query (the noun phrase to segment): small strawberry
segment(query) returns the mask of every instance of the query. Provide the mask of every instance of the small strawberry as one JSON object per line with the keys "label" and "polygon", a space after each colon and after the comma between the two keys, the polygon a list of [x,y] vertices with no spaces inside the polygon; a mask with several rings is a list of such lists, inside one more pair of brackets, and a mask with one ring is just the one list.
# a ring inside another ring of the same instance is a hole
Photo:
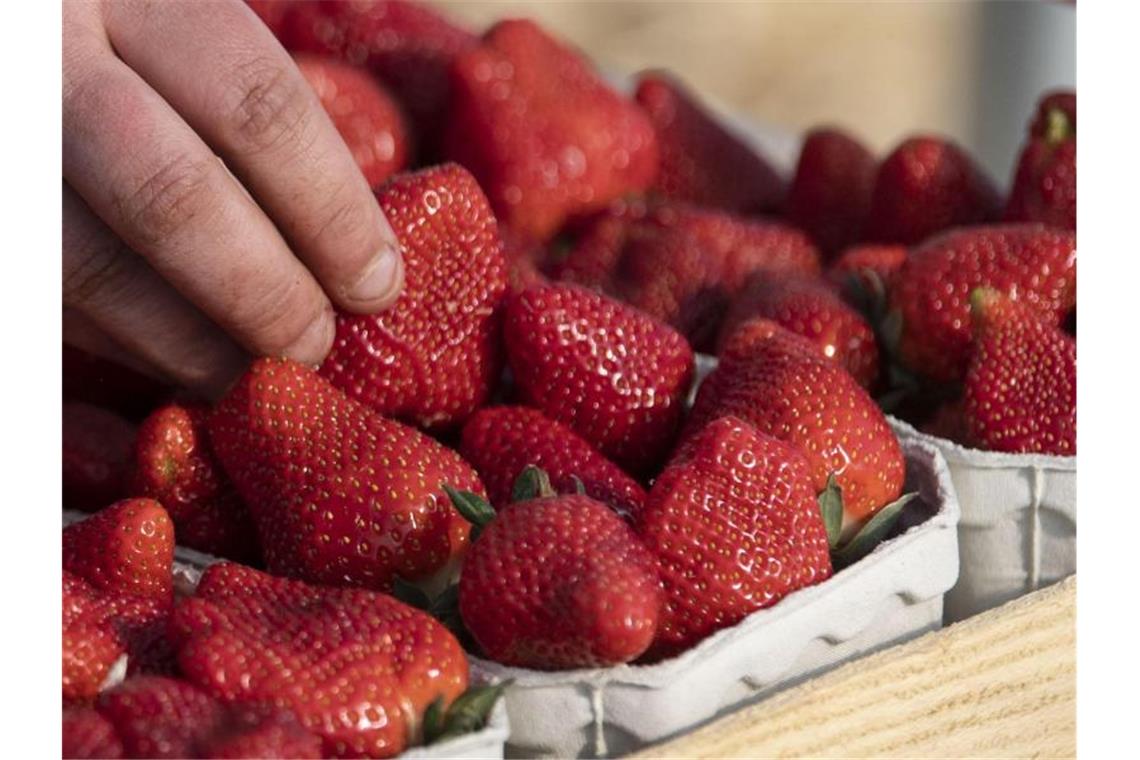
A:
{"label": "small strawberry", "polygon": [[124,756],[122,744],[115,732],[114,726],[102,716],[92,707],[64,708],[62,719],[62,758],[67,759],[93,759],[117,760]]}
{"label": "small strawberry", "polygon": [[723,417],[709,424],[682,446],[652,486],[645,508],[637,514],[636,531],[658,561],[666,599],[650,658],[659,659],[687,649],[715,631],[732,626],[756,610],[773,605],[792,591],[827,580],[832,572],[827,535],[806,460],[796,448],[760,432],[736,417]]}
{"label": "small strawberry", "polygon": [[724,345],[734,330],[750,318],[760,316],[770,319],[785,328],[818,344],[824,355],[840,364],[865,388],[870,389],[875,385],[879,369],[879,353],[872,328],[858,312],[846,303],[824,280],[803,278],[774,278],[762,273],[751,281],[734,303],[721,329],[720,345]]}
{"label": "small strawberry", "polygon": [[964,413],[971,438],[984,449],[1016,453],[1043,453],[1070,456],[1076,455],[1076,342],[1030,305],[1012,299],[993,289],[979,288],[971,294],[975,341],[973,353],[964,383]]}
{"label": "small strawberry", "polygon": [[1076,230],[1076,96],[1074,92],[1056,92],[1045,95],[1040,101],[1014,174],[1011,191],[1005,211],[1005,219],[1011,221],[1035,221],[1070,230]]}
{"label": "small strawberry", "polygon": [[603,208],[613,199],[648,188],[657,170],[657,144],[651,123],[637,107],[609,88],[580,53],[555,39],[530,20],[506,20],[491,27],[478,47],[459,55],[452,68],[452,103],[444,142],[447,156],[467,167],[477,177],[502,223],[541,242],[550,239],[569,216]]}
{"label": "small strawberry", "polygon": [[367,71],[330,59],[304,55],[296,59],[297,66],[325,109],[371,187],[378,188],[392,175],[406,167],[411,153],[409,146],[410,136],[399,107],[383,88]]}
{"label": "small strawberry", "polygon": [[845,527],[851,529],[900,496],[906,470],[900,445],[879,407],[842,367],[822,355],[810,342],[783,329],[761,324],[771,335],[753,334],[745,352],[735,338],[730,340],[717,368],[701,384],[683,439],[687,440],[719,416],[738,416],[758,431],[798,447],[806,456],[815,491],[823,491],[833,475],[842,491]]}
{"label": "small strawberry", "polygon": [[641,655],[654,639],[662,600],[655,562],[628,526],[605,505],[584,495],[556,496],[541,470],[534,470],[537,489],[515,488],[521,499],[497,512],[470,494],[453,493],[453,501],[481,530],[466,560],[459,586],[459,610],[464,624],[487,657],[503,664],[546,670],[610,666],[630,661]]}
{"label": "small strawberry", "polygon": [[483,488],[473,470],[454,452],[416,430],[380,416],[343,394],[312,370],[289,360],[259,359],[214,410],[207,424],[214,450],[253,515],[268,569],[273,573],[331,585],[353,584],[388,590],[395,575],[416,581],[447,570],[446,565],[465,551],[469,526],[448,504],[441,483],[481,492]]}
{"label": "small strawberry", "polygon": [[468,664],[457,639],[433,618],[386,595],[361,589],[321,587],[280,578],[225,561],[207,568],[194,596],[177,606],[169,631],[177,647],[179,663],[186,678],[214,698],[227,702],[268,702],[293,713],[305,728],[321,737],[325,754],[340,757],[388,757],[398,754],[413,741],[427,709],[437,698],[448,704],[467,688]]}
{"label": "small strawberry", "polygon": [[720,124],[699,102],[693,94],[666,73],[650,72],[639,75],[635,99],[648,116],[655,128],[660,149],[660,169],[653,189],[667,199],[692,203],[738,213],[753,213],[771,210],[778,206],[784,193],[784,182],[766,159]]}
{"label": "small strawberry", "polygon": [[784,216],[789,222],[806,231],[827,258],[833,258],[842,250],[860,239],[870,206],[877,166],[876,158],[863,144],[842,130],[834,128],[817,128],[805,135],[795,174],[784,205]]}
{"label": "small strawberry", "polygon": [[670,448],[693,374],[694,360],[691,348],[680,334],[634,309],[590,291],[569,285],[535,286],[513,298],[508,305],[504,330],[509,362],[521,399],[553,419],[568,425],[602,453],[632,473],[649,473]]}
{"label": "small strawberry", "polygon": [[914,244],[948,228],[994,221],[1000,214],[1000,200],[991,182],[960,147],[945,139],[929,136],[918,136],[907,139],[884,160],[878,170],[867,225],[867,238],[875,241]]}
{"label": "small strawberry", "polygon": [[494,505],[502,509],[511,501],[513,484],[528,465],[536,466],[547,472],[554,488],[561,493],[573,493],[580,482],[585,494],[610,506],[621,515],[636,513],[644,501],[645,493],[640,485],[568,427],[546,417],[539,411],[523,406],[502,406],[482,409],[469,419],[463,430],[460,452],[477,470]]}
{"label": "small strawberry", "polygon": [[554,264],[552,273],[555,279],[580,285],[606,293],[611,292],[613,276],[622,256],[626,239],[631,228],[648,214],[649,206],[645,201],[637,198],[619,198],[603,210],[571,219],[563,231],[569,233],[571,240],[562,259]]}
{"label": "small strawberry", "polygon": [[964,374],[970,353],[969,294],[976,287],[992,287],[1033,305],[1057,325],[1076,304],[1076,239],[1073,233],[1044,227],[1038,223],[967,228],[946,233],[913,250],[892,280],[890,305],[902,320],[897,354],[908,368],[937,382],[958,381]]}
{"label": "small strawberry", "polygon": [[174,523],[177,543],[214,555],[252,562],[259,556],[256,534],[250,515],[214,454],[206,432],[207,409],[203,406],[171,404],[156,410],[140,426],[135,449],[135,469],[132,482],[131,494],[156,499],[165,507]]}
{"label": "small strawberry", "polygon": [[79,522],[66,527],[62,532],[63,570],[76,574],[98,590],[113,594],[139,596],[170,604],[173,592],[172,566],[174,547],[174,527],[169,516],[160,504],[152,499],[138,498],[120,501]]}
{"label": "small strawberry", "polygon": [[94,511],[125,496],[132,451],[136,433],[135,426],[112,411],[82,402],[65,402],[62,408],[63,440],[62,463],[63,503],[66,508]]}

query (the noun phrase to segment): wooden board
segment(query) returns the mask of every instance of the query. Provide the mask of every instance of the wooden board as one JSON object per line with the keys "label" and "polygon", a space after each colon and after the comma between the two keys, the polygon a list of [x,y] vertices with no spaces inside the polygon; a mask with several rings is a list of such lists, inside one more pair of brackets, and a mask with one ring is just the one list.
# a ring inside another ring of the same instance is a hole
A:
{"label": "wooden board", "polygon": [[635,757],[1074,757],[1076,753],[1075,575],[1062,582],[945,629],[841,667],[821,677],[728,716],[677,739],[642,751]]}

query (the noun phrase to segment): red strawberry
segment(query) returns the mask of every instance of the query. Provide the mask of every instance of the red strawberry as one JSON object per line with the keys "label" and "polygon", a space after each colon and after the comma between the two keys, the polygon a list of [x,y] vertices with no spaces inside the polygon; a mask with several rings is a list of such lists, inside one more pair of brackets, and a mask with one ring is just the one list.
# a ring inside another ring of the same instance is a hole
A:
{"label": "red strawberry", "polygon": [[401,101],[413,124],[418,141],[432,155],[444,125],[449,95],[448,69],[456,55],[475,46],[479,40],[466,30],[455,26],[426,5],[404,0],[322,0],[292,3],[283,20],[279,36],[288,50],[336,56],[354,65],[366,66],[383,81]]}
{"label": "red strawberry", "polygon": [[79,576],[99,590],[114,594],[123,594],[150,598],[169,604],[173,593],[172,568],[174,545],[174,527],[169,516],[160,504],[152,499],[138,498],[120,501],[82,521],[66,527],[62,532],[63,569]]}
{"label": "red strawberry", "polygon": [[[539,470],[540,488],[496,513],[485,503],[470,515],[482,531],[472,546],[459,583],[459,610],[464,624],[488,658],[505,664],[544,670],[602,667],[630,661],[641,655],[654,639],[662,600],[655,563],[631,529],[605,505],[584,495],[555,496]],[[452,495],[458,507],[466,505],[461,493]]]}
{"label": "red strawberry", "polygon": [[126,495],[127,479],[136,432],[135,426],[112,411],[80,402],[65,402],[62,409],[63,427],[62,477],[64,506],[68,508],[94,511]]}
{"label": "red strawberry", "polygon": [[822,280],[801,278],[773,278],[762,273],[753,279],[734,303],[721,329],[720,345],[725,345],[733,330],[752,317],[762,316],[772,320],[783,327],[818,344],[824,355],[840,364],[865,388],[870,389],[875,385],[879,369],[879,353],[872,328],[862,316],[845,302],[833,289]]}
{"label": "red strawberry", "polygon": [[312,56],[299,56],[296,61],[300,71],[317,95],[371,187],[377,188],[392,175],[406,167],[409,162],[409,134],[399,107],[384,89],[365,70],[329,59]]}
{"label": "red strawberry", "polygon": [[460,452],[476,469],[486,487],[492,503],[501,509],[510,502],[515,481],[527,465],[537,466],[547,472],[555,489],[561,493],[573,493],[576,487],[575,478],[583,485],[585,494],[612,507],[620,514],[631,514],[639,509],[646,497],[642,487],[567,426],[547,418],[540,411],[520,406],[503,406],[484,409],[474,415],[464,427]]}
{"label": "red strawberry", "polygon": [[1076,96],[1074,92],[1054,92],[1043,97],[1039,103],[1028,139],[1022,150],[1012,183],[1012,188],[1005,211],[1005,219],[1012,221],[1035,221],[1070,230],[1076,230]]}
{"label": "red strawberry", "polygon": [[904,265],[895,273],[889,301],[903,319],[898,351],[901,360],[912,370],[942,383],[962,378],[970,354],[969,293],[977,287],[990,286],[1035,306],[1056,325],[1076,303],[1076,239],[1073,233],[1032,224],[992,226],[951,231],[913,250]]}
{"label": "red strawberry", "polygon": [[245,0],[246,3],[275,36],[280,36],[286,14],[297,0]]}
{"label": "red strawberry", "polygon": [[552,268],[555,279],[578,284],[604,292],[610,292],[616,268],[620,262],[629,230],[648,213],[648,206],[645,201],[635,198],[622,198],[613,202],[604,210],[570,220],[565,231],[570,233],[572,240],[563,259]]}
{"label": "red strawberry", "polygon": [[920,431],[930,435],[952,441],[968,447],[973,447],[970,433],[966,422],[963,403],[960,399],[944,403],[937,408],[929,419],[919,426]]}
{"label": "red strawberry", "polygon": [[503,243],[503,250],[507,273],[507,290],[512,293],[520,292],[530,286],[548,281],[542,270],[546,263],[547,252],[545,246],[505,228],[500,230]]}
{"label": "red strawberry", "polygon": [[994,221],[1000,215],[1000,200],[991,182],[960,147],[942,138],[918,135],[905,141],[881,163],[877,174],[867,229],[869,240],[915,244],[947,228]]}
{"label": "red strawberry", "polygon": [[398,754],[411,742],[428,706],[439,697],[448,704],[467,687],[467,661],[456,638],[434,619],[383,594],[360,589],[320,587],[276,577],[233,563],[218,563],[205,570],[195,595],[177,607],[169,629],[178,649],[179,664],[187,679],[214,697],[227,702],[270,702],[293,713],[305,728],[321,737],[325,754],[339,756],[389,757]]}
{"label": "red strawberry", "polygon": [[794,178],[784,205],[784,216],[791,223],[808,232],[825,256],[831,258],[860,238],[870,206],[877,166],[875,157],[863,144],[842,130],[833,128],[816,128],[805,136]]}
{"label": "red strawberry", "polygon": [[452,69],[453,98],[445,140],[446,155],[467,167],[478,178],[503,224],[535,239],[547,241],[570,215],[600,209],[618,196],[647,189],[657,170],[657,147],[652,125],[640,110],[608,87],[579,52],[556,40],[531,21],[507,20],[494,25],[484,36],[481,46],[459,55]]}
{"label": "red strawberry", "polygon": [[322,374],[345,393],[383,413],[433,430],[456,426],[486,401],[499,377],[502,363],[498,334],[501,302],[506,289],[505,262],[494,216],[474,179],[460,166],[449,164],[396,177],[378,193],[380,204],[399,237],[405,270],[404,289],[394,307],[373,315],[338,314],[335,344],[321,367]]}
{"label": "red strawberry", "polygon": [[568,425],[606,456],[628,470],[640,474],[650,472],[671,445],[693,374],[694,354],[684,338],[674,330],[629,307],[595,293],[570,285],[535,286],[513,298],[507,307],[505,337],[509,361],[522,401],[543,411],[548,417]]}
{"label": "red strawberry", "polygon": [[259,554],[255,530],[250,515],[214,454],[206,432],[207,407],[194,404],[185,405],[171,404],[156,410],[140,426],[135,449],[135,465],[131,493],[155,499],[165,507],[174,523],[177,543],[212,554],[250,562],[256,561]]}
{"label": "red strawberry", "polygon": [[779,204],[784,192],[783,180],[764,158],[725,128],[680,83],[663,73],[649,72],[639,76],[635,99],[652,121],[660,148],[660,170],[653,189],[666,198],[741,213],[752,213],[774,209]]}
{"label": "red strawberry", "polygon": [[[908,248],[900,245],[886,245],[866,244],[851,247],[842,252],[832,263],[828,269],[827,278],[837,287],[846,289],[851,278],[855,277],[865,291],[884,294],[896,272],[906,260]],[[878,281],[872,283],[871,277]]]}
{"label": "red strawberry", "polygon": [[965,418],[972,439],[983,448],[1014,453],[1044,453],[1071,456],[1076,454],[1076,341],[1031,307],[989,288],[980,288],[971,295],[975,340],[974,350],[964,384]]}
{"label": "red strawberry", "polygon": [[828,540],[806,460],[797,449],[758,431],[740,419],[726,416],[711,423],[683,445],[653,485],[645,509],[637,515],[636,531],[657,559],[667,599],[650,656],[655,659],[685,651],[713,632],[734,625],[754,611],[772,605],[791,592],[826,580],[832,573]]}
{"label": "red strawberry", "polygon": [[123,757],[123,746],[116,734],[113,725],[91,707],[64,708],[62,720],[62,758],[104,759],[115,760]]}
{"label": "red strawberry", "polygon": [[331,585],[353,584],[388,590],[395,575],[412,581],[447,571],[446,564],[465,550],[469,525],[449,507],[441,483],[482,492],[482,486],[473,470],[454,452],[416,430],[380,416],[350,399],[310,369],[289,360],[259,359],[211,414],[208,426],[214,450],[251,511],[270,572]]}
{"label": "red strawberry", "polygon": [[843,492],[845,524],[853,526],[899,497],[904,482],[904,460],[898,441],[877,405],[846,371],[836,363],[823,357],[803,338],[774,327],[770,337],[755,336],[746,351],[732,350],[722,354],[720,363],[700,387],[684,437],[686,441],[719,416],[737,416],[760,431],[798,447],[806,456],[815,490],[822,491],[833,474]]}
{"label": "red strawberry", "polygon": [[729,361],[738,361],[749,356],[755,348],[774,340],[779,343],[781,351],[797,354],[814,359],[827,359],[820,345],[792,332],[773,321],[762,317],[753,317],[743,322],[728,335],[719,352],[719,359]]}

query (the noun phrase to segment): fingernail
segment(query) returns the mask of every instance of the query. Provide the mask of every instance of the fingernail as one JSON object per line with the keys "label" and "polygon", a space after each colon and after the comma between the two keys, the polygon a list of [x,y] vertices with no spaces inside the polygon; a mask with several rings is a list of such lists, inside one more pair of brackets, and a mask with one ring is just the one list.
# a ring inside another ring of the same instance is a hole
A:
{"label": "fingernail", "polygon": [[374,257],[355,284],[349,289],[347,295],[351,300],[383,307],[389,305],[397,298],[403,283],[403,265],[402,258],[397,247],[385,245]]}

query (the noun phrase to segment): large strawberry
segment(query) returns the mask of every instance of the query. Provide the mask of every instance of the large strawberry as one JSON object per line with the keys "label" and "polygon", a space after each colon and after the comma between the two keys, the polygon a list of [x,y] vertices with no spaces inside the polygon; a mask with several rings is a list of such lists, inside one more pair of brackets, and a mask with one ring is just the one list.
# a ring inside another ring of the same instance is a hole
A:
{"label": "large strawberry", "polygon": [[398,754],[413,741],[429,705],[437,699],[449,704],[467,687],[467,661],[456,638],[434,619],[383,594],[360,589],[322,587],[276,577],[233,563],[220,563],[207,568],[193,597],[178,605],[169,630],[178,650],[179,665],[186,678],[210,695],[225,702],[269,702],[291,711],[305,728],[321,737],[326,755],[360,757],[388,757]]}
{"label": "large strawberry", "polygon": [[286,359],[259,359],[213,411],[207,423],[214,450],[253,515],[268,568],[273,573],[321,583],[389,588],[395,575],[415,581],[439,572],[465,549],[469,525],[449,507],[441,483],[482,492],[478,477],[459,455],[416,430],[380,416],[344,395],[312,370]]}
{"label": "large strawberry", "polygon": [[377,188],[387,179],[410,162],[409,134],[399,107],[378,82],[366,71],[347,64],[325,58],[304,55],[297,58],[297,66],[318,97],[371,187]]}
{"label": "large strawberry", "polygon": [[207,407],[195,404],[171,404],[154,411],[140,426],[135,449],[135,466],[131,490],[134,495],[155,499],[165,507],[174,523],[177,543],[212,554],[249,562],[256,561],[259,555],[255,530],[248,511],[214,454],[206,430]]}
{"label": "large strawberry", "polygon": [[449,164],[396,177],[377,193],[380,203],[399,239],[405,267],[404,289],[394,307],[373,315],[338,314],[335,343],[320,370],[337,387],[385,415],[432,429],[455,427],[487,400],[500,374],[502,363],[499,341],[499,307],[506,289],[505,261],[494,215],[473,177],[460,166]]}
{"label": "large strawberry", "polygon": [[776,209],[784,193],[784,182],[767,160],[724,127],[678,82],[664,73],[650,72],[639,76],[635,99],[651,120],[656,131],[660,152],[660,168],[653,190],[666,198],[741,213],[753,213]]}
{"label": "large strawberry", "polygon": [[992,184],[967,153],[954,143],[938,137],[918,136],[907,139],[884,160],[878,170],[867,225],[867,237],[875,241],[911,244],[917,243],[944,229],[996,220],[1000,214],[1000,199]]}
{"label": "large strawberry", "polygon": [[541,410],[549,417],[568,425],[610,459],[637,475],[650,472],[671,446],[693,374],[694,359],[692,350],[681,334],[630,307],[576,286],[562,284],[531,287],[511,300],[506,311],[505,338],[509,362],[522,401]]}
{"label": "large strawberry", "polygon": [[961,380],[970,354],[969,292],[978,287],[989,286],[1033,305],[1054,324],[1059,324],[1076,303],[1076,239],[1073,233],[1033,224],[965,228],[946,233],[911,251],[905,264],[894,275],[889,302],[901,319],[898,356],[912,371],[941,382]]}
{"label": "large strawberry", "polygon": [[1076,93],[1063,91],[1046,94],[1040,101],[1014,174],[1012,187],[1005,211],[1005,219],[1011,221],[1036,221],[1071,230],[1076,230]]}
{"label": "large strawberry", "polygon": [[1027,304],[1013,300],[992,289],[980,288],[971,295],[975,339],[973,352],[964,382],[964,414],[971,440],[986,449],[1016,453],[1076,454],[1076,341]]}
{"label": "large strawberry", "polygon": [[530,20],[506,20],[495,25],[484,35],[481,46],[459,55],[452,68],[452,105],[445,139],[446,155],[470,169],[480,181],[502,223],[538,240],[548,240],[570,215],[601,208],[617,197],[648,188],[657,170],[657,144],[652,125],[637,107],[609,88],[579,53],[555,39]]}
{"label": "large strawberry", "polygon": [[906,470],[900,445],[880,409],[847,371],[824,355],[807,340],[771,324],[766,332],[753,333],[745,351],[735,338],[729,342],[719,364],[700,387],[684,437],[688,439],[719,416],[737,416],[761,432],[798,447],[806,457],[815,491],[823,491],[833,475],[842,491],[845,525],[851,529],[900,496]]}
{"label": "large strawberry", "polygon": [[794,590],[824,581],[832,574],[828,540],[807,461],[795,447],[759,432],[742,420],[726,416],[711,423],[684,444],[652,486],[645,509],[637,514],[636,530],[658,562],[667,600],[650,657],[659,658],[687,649],[717,630],[736,624],[751,612],[772,605]]}
{"label": "large strawberry", "polygon": [[537,410],[521,406],[501,406],[481,410],[468,421],[463,430],[460,452],[477,470],[494,505],[502,509],[512,500],[512,489],[518,477],[529,464],[545,470],[554,488],[561,493],[573,493],[580,483],[586,495],[609,505],[621,514],[631,514],[639,509],[646,497],[642,487],[566,425],[547,418]]}
{"label": "large strawberry", "polygon": [[159,503],[151,499],[137,498],[120,501],[82,521],[66,527],[62,532],[62,558],[64,570],[76,574],[98,590],[113,594],[139,596],[170,604],[173,592],[172,569],[174,545],[174,526],[168,514]]}
{"label": "large strawberry", "polygon": [[642,654],[654,639],[662,600],[655,562],[628,525],[607,506],[584,495],[555,495],[543,471],[531,467],[515,490],[518,500],[497,512],[472,494],[453,493],[452,498],[481,531],[471,547],[459,584],[459,611],[465,626],[487,657],[504,664],[546,670],[609,666],[633,660]]}
{"label": "large strawberry", "polygon": [[816,128],[805,136],[794,178],[784,204],[784,216],[788,221],[809,233],[824,255],[831,258],[860,238],[870,206],[877,166],[875,157],[863,144],[842,130],[835,128]]}
{"label": "large strawberry", "polygon": [[135,426],[110,410],[80,402],[64,402],[62,409],[62,468],[63,504],[67,508],[91,511],[101,508],[125,495],[133,445],[136,433]]}

